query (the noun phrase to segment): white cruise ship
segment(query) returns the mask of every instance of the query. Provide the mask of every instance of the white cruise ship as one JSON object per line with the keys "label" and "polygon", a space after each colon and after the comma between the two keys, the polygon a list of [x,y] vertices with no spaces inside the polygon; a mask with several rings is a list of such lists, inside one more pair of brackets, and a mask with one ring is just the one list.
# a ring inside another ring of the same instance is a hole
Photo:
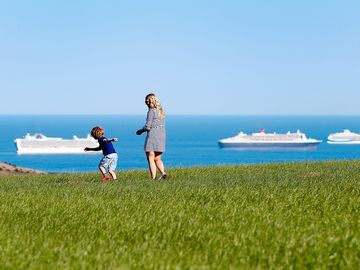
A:
{"label": "white cruise ship", "polygon": [[334,133],[329,135],[327,139],[328,139],[327,143],[330,144],[360,144],[360,134],[351,132],[349,129],[344,129],[343,132]]}
{"label": "white cruise ship", "polygon": [[252,149],[281,149],[312,148],[316,148],[317,145],[323,141],[319,140],[307,138],[305,134],[300,132],[299,130],[295,133],[288,132],[283,134],[279,133],[266,133],[263,129],[256,133],[252,133],[251,135],[241,132],[237,135],[233,137],[224,139],[218,141],[220,147],[225,148]]}
{"label": "white cruise ship", "polygon": [[79,138],[75,136],[71,139],[65,139],[61,138],[49,137],[39,133],[32,135],[28,133],[22,138],[16,138],[15,142],[18,154],[73,154],[84,153],[84,147],[98,147],[98,142],[93,138],[89,135],[85,138]]}

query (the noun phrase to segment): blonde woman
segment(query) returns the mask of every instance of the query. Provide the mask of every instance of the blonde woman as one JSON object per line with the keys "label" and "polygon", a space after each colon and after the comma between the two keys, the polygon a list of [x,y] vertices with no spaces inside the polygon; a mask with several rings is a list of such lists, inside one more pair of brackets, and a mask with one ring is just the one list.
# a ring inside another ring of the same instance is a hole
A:
{"label": "blonde woman", "polygon": [[150,174],[152,179],[156,179],[156,173],[158,168],[160,174],[159,180],[165,180],[167,176],[165,171],[163,162],[161,158],[165,150],[166,137],[165,122],[165,114],[163,109],[158,99],[155,94],[151,93],[145,97],[145,103],[148,107],[148,111],[147,116],[146,123],[144,127],[136,132],[137,135],[141,135],[142,133],[147,132],[144,147],[149,167]]}

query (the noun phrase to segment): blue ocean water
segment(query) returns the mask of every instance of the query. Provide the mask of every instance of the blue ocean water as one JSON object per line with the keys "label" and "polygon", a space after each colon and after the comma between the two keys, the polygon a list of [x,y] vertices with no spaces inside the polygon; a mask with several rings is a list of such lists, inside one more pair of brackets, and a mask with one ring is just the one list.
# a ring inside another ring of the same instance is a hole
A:
{"label": "blue ocean water", "polygon": [[[173,116],[169,115],[166,120],[167,132],[167,149],[163,158],[167,167],[177,167],[206,166],[228,164],[247,164],[281,162],[356,159],[360,159],[360,145],[330,145],[325,142],[329,133],[338,132],[346,128],[354,132],[360,132],[360,116]],[[52,155],[17,155],[14,140],[28,133],[42,133],[50,137],[57,137],[70,138],[74,135],[85,137],[93,126],[99,125],[105,127],[106,137],[119,137],[119,142],[114,144],[119,154],[118,170],[148,168],[143,150],[144,135],[136,136],[135,131],[143,126],[146,116],[4,116],[0,117],[0,162],[8,162],[20,166],[52,172],[84,172],[97,171],[97,166],[102,154]],[[248,133],[257,132],[260,128],[265,128],[267,132],[276,132],[280,133],[290,131],[295,132],[299,129],[309,137],[324,140],[317,149],[303,150],[265,150],[261,151],[247,150],[225,150],[218,147],[217,140],[233,136],[241,131]]]}

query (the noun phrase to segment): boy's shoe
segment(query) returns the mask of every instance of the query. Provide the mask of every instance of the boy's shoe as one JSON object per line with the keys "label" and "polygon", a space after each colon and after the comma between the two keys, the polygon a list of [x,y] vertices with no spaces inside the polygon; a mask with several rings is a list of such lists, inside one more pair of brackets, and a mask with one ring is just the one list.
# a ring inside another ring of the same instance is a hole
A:
{"label": "boy's shoe", "polygon": [[110,176],[107,175],[103,177],[100,181],[101,183],[104,182],[105,182],[110,179]]}
{"label": "boy's shoe", "polygon": [[167,176],[167,175],[165,172],[164,174],[161,174],[160,178],[159,176],[159,180],[166,180]]}

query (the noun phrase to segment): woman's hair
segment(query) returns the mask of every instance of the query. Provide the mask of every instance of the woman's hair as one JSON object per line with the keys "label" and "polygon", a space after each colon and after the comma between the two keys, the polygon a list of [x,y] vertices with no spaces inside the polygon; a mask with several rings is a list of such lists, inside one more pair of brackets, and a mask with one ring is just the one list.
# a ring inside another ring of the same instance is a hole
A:
{"label": "woman's hair", "polygon": [[102,127],[98,126],[94,127],[91,131],[91,134],[93,138],[97,139],[103,136],[104,134],[104,129]]}
{"label": "woman's hair", "polygon": [[156,96],[155,94],[151,93],[145,97],[146,102],[148,99],[149,101],[149,103],[147,104],[149,108],[154,108],[158,109],[159,114],[160,118],[164,118],[165,117],[165,113],[164,110],[161,105],[159,100]]}

